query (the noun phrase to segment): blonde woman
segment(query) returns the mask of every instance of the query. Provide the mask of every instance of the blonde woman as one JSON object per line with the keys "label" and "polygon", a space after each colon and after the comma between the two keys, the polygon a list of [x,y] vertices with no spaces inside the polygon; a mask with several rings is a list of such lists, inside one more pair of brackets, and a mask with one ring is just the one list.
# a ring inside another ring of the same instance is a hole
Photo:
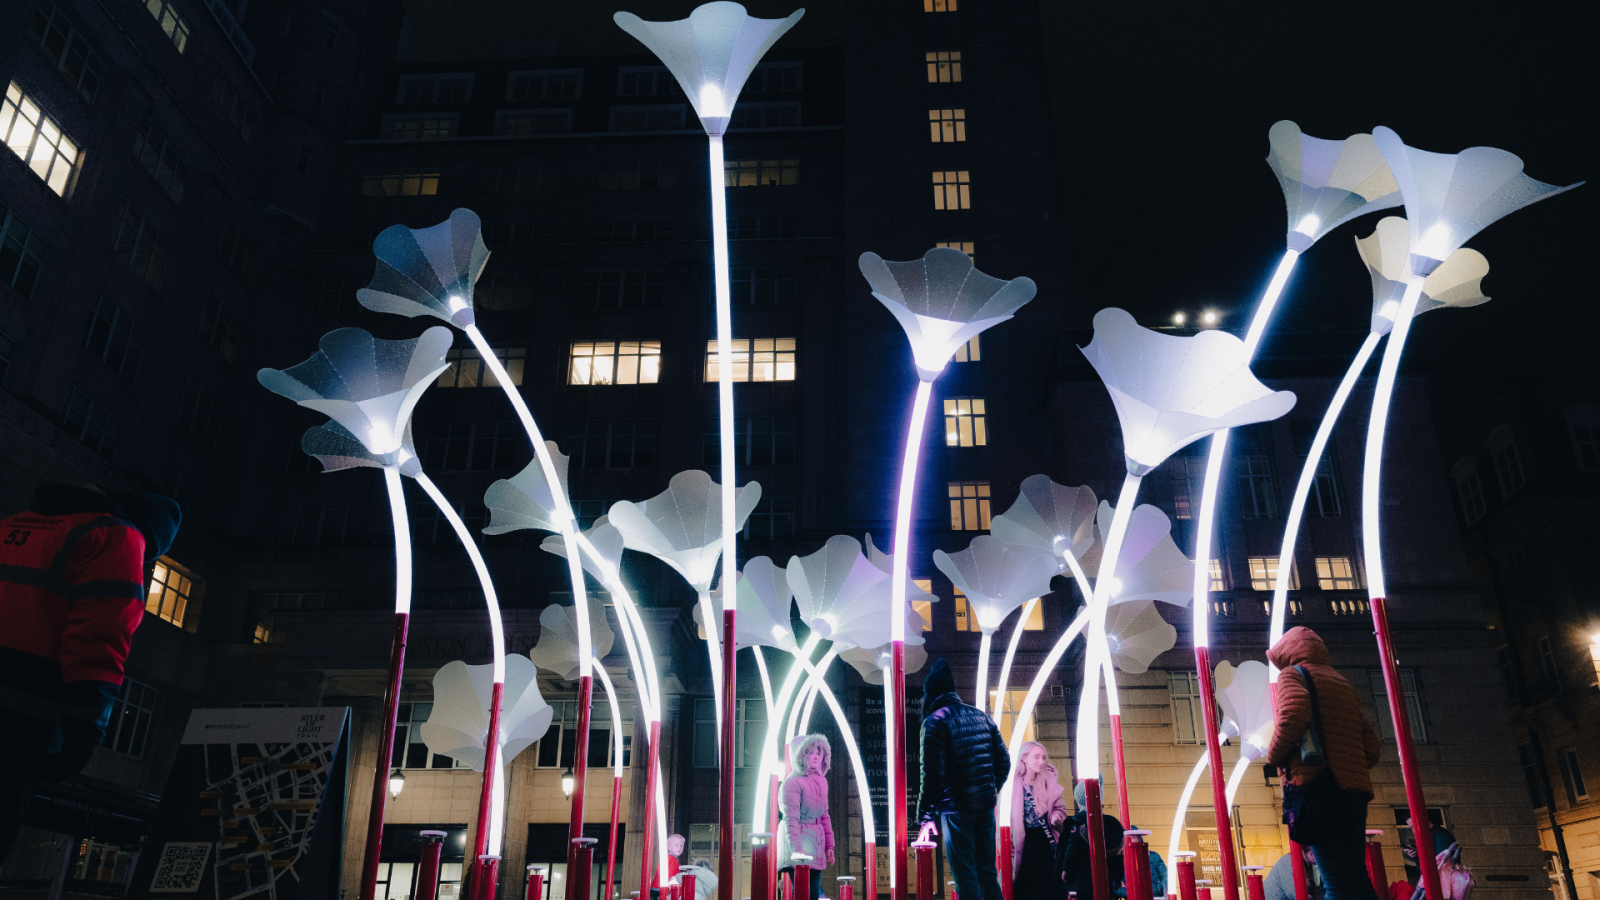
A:
{"label": "blonde woman", "polygon": [[1060,868],[1057,864],[1059,831],[1068,814],[1057,769],[1051,764],[1044,746],[1034,740],[1022,744],[1012,780],[1011,831],[1013,845],[1012,860],[1015,896],[1053,900],[1064,895]]}
{"label": "blonde woman", "polygon": [[792,869],[797,863],[792,857],[796,854],[810,855],[812,900],[821,896],[820,871],[833,865],[835,844],[829,811],[827,774],[831,768],[831,750],[826,738],[818,733],[794,737],[790,745],[790,759],[794,770],[782,784],[780,794],[783,821],[778,831],[778,869]]}

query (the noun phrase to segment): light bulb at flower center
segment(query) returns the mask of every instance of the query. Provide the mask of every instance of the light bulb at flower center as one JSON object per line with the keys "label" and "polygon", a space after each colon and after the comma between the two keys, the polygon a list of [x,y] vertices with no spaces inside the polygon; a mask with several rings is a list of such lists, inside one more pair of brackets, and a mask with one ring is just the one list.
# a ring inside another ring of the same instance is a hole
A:
{"label": "light bulb at flower center", "polygon": [[1443,259],[1448,255],[1451,238],[1451,229],[1447,224],[1440,222],[1433,225],[1425,234],[1419,242],[1416,252],[1421,255],[1434,259]]}
{"label": "light bulb at flower center", "polygon": [[1321,224],[1320,217],[1315,214],[1306,214],[1296,226],[1294,230],[1299,233],[1309,236],[1314,236]]}
{"label": "light bulb at flower center", "polygon": [[706,117],[719,117],[727,114],[724,110],[724,97],[719,86],[709,83],[702,86],[699,97],[699,114]]}

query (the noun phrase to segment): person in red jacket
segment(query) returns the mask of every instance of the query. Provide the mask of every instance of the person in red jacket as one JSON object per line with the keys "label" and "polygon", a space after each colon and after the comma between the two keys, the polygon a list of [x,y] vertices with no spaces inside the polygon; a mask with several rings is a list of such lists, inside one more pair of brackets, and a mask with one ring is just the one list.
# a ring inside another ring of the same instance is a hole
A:
{"label": "person in red jacket", "polygon": [[0,520],[0,659],[0,706],[8,715],[6,740],[0,742],[0,862],[9,856],[36,782],[54,783],[81,772],[103,738],[135,631],[144,615],[144,588],[149,565],[170,547],[182,516],[175,501],[161,495],[105,491],[95,486],[45,485],[36,490],[29,510]]}

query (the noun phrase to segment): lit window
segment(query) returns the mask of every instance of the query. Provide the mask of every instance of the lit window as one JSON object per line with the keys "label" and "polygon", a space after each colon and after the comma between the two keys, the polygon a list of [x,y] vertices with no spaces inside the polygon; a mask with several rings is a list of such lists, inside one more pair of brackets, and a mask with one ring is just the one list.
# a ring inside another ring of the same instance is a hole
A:
{"label": "lit window", "polygon": [[463,102],[470,99],[473,77],[471,73],[455,73],[451,74],[410,75],[401,77],[396,102],[404,104],[429,103],[448,103]]}
{"label": "lit window", "polygon": [[506,421],[481,421],[428,425],[419,442],[424,468],[431,471],[486,471],[519,467],[527,461],[522,457],[523,433],[518,423]]}
{"label": "lit window", "polygon": [[656,439],[656,422],[652,419],[593,419],[568,422],[565,449],[573,468],[604,469],[625,469],[653,465]]}
{"label": "lit window", "polygon": [[660,271],[633,271],[629,272],[611,272],[585,273],[580,276],[579,293],[581,306],[590,309],[656,309],[662,306],[666,282],[665,273]]}
{"label": "lit window", "polygon": [[176,10],[172,0],[144,0],[144,4],[163,32],[170,38],[177,50],[181,53],[185,51],[189,35],[189,27]]}
{"label": "lit window", "polygon": [[603,162],[599,174],[599,190],[660,189],[676,188],[677,184],[677,175],[673,162],[664,160],[618,160]]}
{"label": "lit window", "polygon": [[956,12],[958,0],[924,0],[924,6],[925,12]]}
{"label": "lit window", "polygon": [[1274,518],[1276,513],[1274,486],[1269,456],[1261,455],[1242,455],[1236,458],[1239,498],[1243,518]]}
{"label": "lit window", "polygon": [[950,398],[943,401],[944,408],[946,439],[947,446],[962,447],[985,446],[987,441],[985,402],[982,398]]}
{"label": "lit window", "polygon": [[141,337],[130,317],[104,296],[100,295],[91,314],[84,345],[90,354],[128,381],[132,381],[139,364]]}
{"label": "lit window", "polygon": [[686,114],[686,107],[680,104],[666,105],[630,106],[613,106],[610,112],[610,130],[617,132],[629,132],[679,130],[685,128]]}
{"label": "lit window", "polygon": [[270,623],[263,621],[257,623],[253,631],[252,642],[258,644],[264,644],[271,643],[272,632]]}
{"label": "lit window", "polygon": [[[444,388],[500,387],[499,382],[490,368],[484,365],[483,358],[476,349],[452,349],[447,352],[448,369],[439,376],[436,386]],[[513,385],[521,385],[527,353],[526,348],[501,348],[493,348],[497,358],[506,371]]]}
{"label": "lit window", "polygon": [[30,25],[30,35],[46,58],[54,65],[85,102],[92,102],[98,89],[100,73],[100,58],[86,43],[82,32],[74,26],[61,9],[46,0],[37,4]]}
{"label": "lit window", "polygon": [[545,134],[565,134],[571,132],[572,110],[565,108],[560,109],[510,110],[498,112],[496,118],[495,133],[504,136],[525,136]]}
{"label": "lit window", "polygon": [[725,160],[725,187],[773,186],[793,186],[799,183],[799,159],[765,159],[759,160],[747,159],[743,160]]}
{"label": "lit window", "polygon": [[1174,724],[1174,742],[1178,744],[1197,744],[1203,742],[1204,736],[1203,709],[1197,673],[1184,671],[1168,671],[1169,691]]}
{"label": "lit window", "polygon": [[[1279,556],[1253,556],[1248,558],[1252,590],[1261,591],[1274,591],[1279,569]],[[1288,587],[1292,589],[1299,589],[1297,578],[1291,561]]]}
{"label": "lit window", "polygon": [[40,106],[11,81],[0,109],[0,140],[59,196],[65,196],[80,158],[78,145],[64,135],[58,123],[44,113]]}
{"label": "lit window", "polygon": [[801,103],[794,101],[764,102],[757,101],[740,103],[733,112],[729,121],[728,128],[782,128],[795,127],[801,125]]}
{"label": "lit window", "polygon": [[29,296],[35,283],[42,261],[44,240],[16,214],[0,202],[0,284],[8,285],[23,297]]}
{"label": "lit window", "polygon": [[659,341],[579,342],[572,344],[568,385],[613,385],[652,384],[659,382],[661,349]]}
{"label": "lit window", "polygon": [[1464,457],[1452,468],[1452,477],[1455,483],[1465,524],[1471,526],[1486,515],[1486,504],[1475,460],[1471,457]]}
{"label": "lit window", "polygon": [[193,594],[193,583],[191,578],[179,570],[164,557],[154,565],[147,598],[146,611],[178,627],[183,627],[186,608]]}
{"label": "lit window", "polygon": [[641,67],[621,67],[619,71],[618,96],[648,96],[681,95],[683,92],[675,77],[663,66],[645,66]]}
{"label": "lit window", "polygon": [[797,281],[795,267],[759,267],[755,268],[734,268],[731,272],[731,303],[738,305],[768,305],[791,302],[795,299]]}
{"label": "lit window", "polygon": [[958,348],[953,358],[953,362],[976,362],[981,360],[980,336],[975,336]]}
{"label": "lit window", "polygon": [[110,458],[114,454],[120,435],[121,422],[117,417],[110,415],[104,406],[96,402],[75,386],[71,392],[63,423],[68,434],[78,440],[103,457]]}
{"label": "lit window", "polygon": [[123,682],[112,705],[107,727],[101,746],[119,753],[136,758],[141,756],[146,745],[157,695],[156,690],[148,685],[131,678],[124,677]]}
{"label": "lit window", "polygon": [[[793,381],[796,376],[796,339],[789,338],[747,340],[735,339],[731,345],[733,382],[752,382]],[[719,380],[719,353],[717,340],[708,341],[704,375],[705,384],[716,384]]]}
{"label": "lit window", "polygon": [[1525,486],[1525,476],[1513,433],[1509,425],[1501,425],[1491,435],[1486,443],[1492,462],[1502,497],[1508,498]]}
{"label": "lit window", "polygon": [[802,86],[802,62],[768,62],[757,65],[741,92],[745,94],[756,93],[791,92],[800,90]]}
{"label": "lit window", "polygon": [[[1600,471],[1600,406],[1581,405],[1568,408],[1565,412],[1571,439],[1579,470],[1589,472]],[[0,270],[0,278],[4,278],[4,272]]]}
{"label": "lit window", "polygon": [[988,530],[990,526],[990,482],[964,481],[947,483],[947,492],[950,506],[951,528],[956,531],[973,530]]}
{"label": "lit window", "polygon": [[939,210],[964,210],[970,208],[970,176],[968,170],[941,170],[932,172],[932,180],[934,195],[934,209]]}
{"label": "lit window", "polygon": [[[981,627],[964,594],[960,589],[956,587],[954,591],[956,626],[957,631],[981,632]],[[1024,625],[1024,631],[1039,631],[1044,629],[1042,603],[1035,603]]]}
{"label": "lit window", "polygon": [[929,83],[939,83],[962,82],[962,76],[961,51],[930,51],[926,53],[927,79]]}
{"label": "lit window", "polygon": [[[958,241],[941,241],[936,243],[936,246],[950,248],[960,250],[965,253],[971,258],[975,260],[975,243],[968,241],[964,242]],[[976,335],[971,342],[976,342],[977,338]]]}
{"label": "lit window", "polygon": [[[921,632],[928,633],[933,631],[932,600],[912,600],[911,604],[914,612],[921,620]],[[913,585],[927,593],[932,594],[932,579],[911,579]]]}
{"label": "lit window", "polygon": [[1354,590],[1359,587],[1351,558],[1345,557],[1315,557],[1315,564],[1319,589],[1324,590]]}
{"label": "lit window", "polygon": [[[1421,680],[1419,670],[1412,668],[1401,668],[1399,672],[1405,703],[1406,716],[1413,741],[1427,743],[1429,735],[1424,715],[1425,708],[1420,689]],[[1374,704],[1377,711],[1376,720],[1380,737],[1385,740],[1394,740],[1394,725],[1392,717],[1389,713],[1388,696],[1382,669],[1370,669],[1368,675],[1373,695]]]}
{"label": "lit window", "polygon": [[[1021,708],[1026,698],[1028,690],[1007,690],[996,724],[1004,735],[1013,735]],[[1036,722],[1031,716],[1022,729],[1022,741],[1037,740]],[[994,709],[994,704],[999,698],[999,691],[990,691],[990,709]]]}
{"label": "lit window", "polygon": [[1209,562],[1208,570],[1209,574],[1209,591],[1225,591],[1229,589],[1221,558],[1211,558]]}
{"label": "lit window", "polygon": [[[734,421],[735,429],[735,457],[737,465],[785,465],[794,463],[796,458],[796,416],[779,416],[775,417],[736,417]],[[703,465],[709,468],[720,465],[720,423],[718,417],[708,417],[703,443]]]}
{"label": "lit window", "polygon": [[793,497],[762,497],[748,519],[744,531],[744,537],[760,540],[793,539],[795,532],[795,502]]}
{"label": "lit window", "polygon": [[561,70],[517,71],[509,73],[506,99],[515,101],[577,98],[581,95],[583,70],[579,69]]}
{"label": "lit window", "polygon": [[454,115],[389,115],[384,118],[381,136],[388,139],[405,140],[422,140],[448,138],[454,135],[458,118]]}
{"label": "lit window", "polygon": [[964,142],[966,138],[964,109],[929,109],[929,116],[931,141],[935,143]]}
{"label": "lit window", "polygon": [[369,197],[430,196],[437,194],[440,180],[439,167],[396,167],[367,172],[363,177],[362,194]]}
{"label": "lit window", "polygon": [[789,217],[764,216],[766,217],[730,217],[728,225],[729,240],[781,239],[798,237],[797,219]]}
{"label": "lit window", "polygon": [[1563,778],[1570,804],[1574,805],[1588,799],[1586,784],[1582,773],[1577,747],[1569,747],[1564,749],[1559,753]]}

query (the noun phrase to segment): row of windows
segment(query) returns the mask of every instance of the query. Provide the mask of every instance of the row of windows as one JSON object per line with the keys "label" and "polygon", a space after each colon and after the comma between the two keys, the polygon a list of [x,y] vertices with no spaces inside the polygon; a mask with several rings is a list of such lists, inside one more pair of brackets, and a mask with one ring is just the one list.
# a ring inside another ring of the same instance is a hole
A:
{"label": "row of windows", "polygon": [[[581,69],[514,70],[507,75],[505,99],[512,101],[573,99],[582,96],[585,71]],[[477,77],[474,73],[407,74],[401,77],[395,103],[404,104],[460,103],[470,101]],[[620,96],[683,96],[681,87],[665,66],[623,66],[618,71],[616,93]],[[741,94],[793,92],[802,88],[802,62],[767,62],[757,65],[742,88]]]}
{"label": "row of windows", "polygon": [[[363,173],[360,190],[363,196],[381,197],[435,196],[439,191],[441,172],[438,166],[417,165],[384,167]],[[678,173],[674,162],[661,160],[615,160],[602,162],[596,186],[601,190],[669,189],[678,187]],[[544,164],[532,162],[504,166],[481,172],[478,179],[478,190],[489,193],[512,193],[553,190],[559,186],[558,176]],[[725,183],[726,187],[794,186],[800,183],[799,159],[725,160]]]}
{"label": "row of windows", "polygon": [[[1580,472],[1600,472],[1600,406],[1579,403],[1563,411],[1567,434],[1575,463]],[[1495,429],[1484,443],[1484,450],[1488,453],[1501,499],[1510,499],[1526,486],[1527,478],[1514,432],[1510,425],[1503,424]],[[1473,525],[1488,513],[1488,505],[1476,457],[1466,456],[1457,461],[1451,472],[1465,525]]]}

